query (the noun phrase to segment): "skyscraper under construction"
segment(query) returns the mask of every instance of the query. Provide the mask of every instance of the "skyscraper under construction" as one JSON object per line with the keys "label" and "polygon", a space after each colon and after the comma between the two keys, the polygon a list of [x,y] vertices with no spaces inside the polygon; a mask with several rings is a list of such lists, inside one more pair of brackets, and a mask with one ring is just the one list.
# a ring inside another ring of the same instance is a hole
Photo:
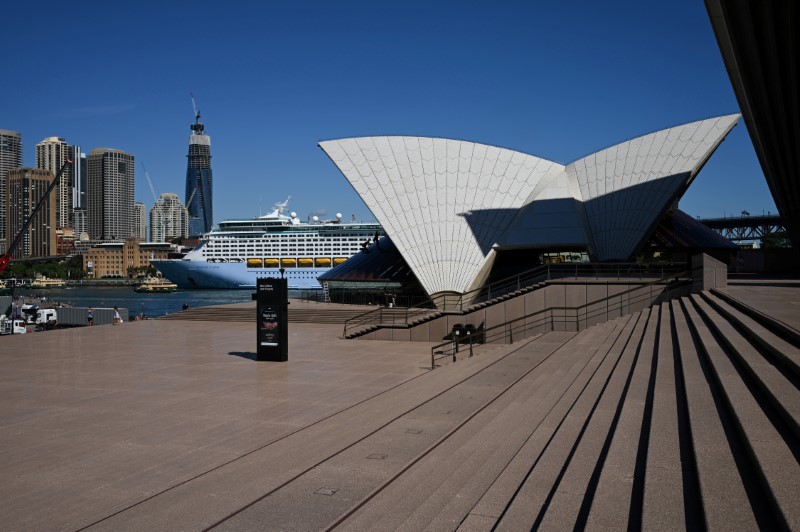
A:
{"label": "skyscraper under construction", "polygon": [[200,121],[200,114],[192,97],[195,115],[195,123],[190,126],[192,133],[190,137],[186,183],[186,205],[189,215],[189,236],[198,236],[211,230],[213,222],[212,181],[210,142],[210,137],[204,133],[204,126]]}

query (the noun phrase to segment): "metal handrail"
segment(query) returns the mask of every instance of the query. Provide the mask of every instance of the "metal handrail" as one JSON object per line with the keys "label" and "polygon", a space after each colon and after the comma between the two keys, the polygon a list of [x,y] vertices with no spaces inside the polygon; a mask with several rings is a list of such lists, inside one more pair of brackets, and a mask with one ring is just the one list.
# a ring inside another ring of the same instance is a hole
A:
{"label": "metal handrail", "polygon": [[[458,295],[452,294],[445,294],[432,298],[432,302],[440,309],[443,303],[452,303],[448,306],[462,310],[467,306],[489,300],[532,285],[542,281],[558,279],[586,277],[597,277],[601,274],[614,274],[618,279],[627,278],[637,274],[639,279],[647,272],[659,273],[659,277],[664,277],[665,273],[676,273],[686,269],[686,263],[566,263],[541,265],[521,273],[513,275],[476,289]],[[455,302],[450,301],[455,298]]]}
{"label": "metal handrail", "polygon": [[409,320],[426,313],[432,312],[427,308],[403,307],[395,307],[391,308],[380,307],[345,320],[343,331],[343,338],[353,331],[371,325],[377,325],[390,323],[394,325],[400,324],[407,325]]}
{"label": "metal handrail", "polygon": [[373,309],[353,317],[346,320],[344,324],[343,337],[347,337],[348,329],[352,329],[356,326],[361,326],[365,324],[374,322],[375,321],[366,317],[371,317],[376,314],[378,315],[378,324],[381,320],[383,307],[378,307],[380,308]]}
{"label": "metal handrail", "polygon": [[[460,294],[444,294],[430,299],[436,308],[450,307],[446,310],[461,312],[468,311],[472,306],[545,281],[573,278],[577,279],[582,278],[614,276],[618,279],[636,277],[641,280],[649,271],[659,275],[659,278],[686,270],[686,263],[662,263],[650,264],[628,263],[567,263],[557,264],[541,265],[521,273],[501,279],[483,287]],[[352,331],[372,325],[380,325],[385,319],[380,307],[345,321],[343,334],[344,338]],[[418,309],[413,314],[417,315],[431,310],[423,307],[402,307],[400,308]]]}
{"label": "metal handrail", "polygon": [[[606,307],[596,310],[597,314],[606,314],[610,311],[623,308],[622,297],[649,287],[650,291],[647,295],[640,298],[653,301],[653,286],[659,284],[666,283],[667,287],[658,297],[662,296],[692,280],[691,274],[695,270],[685,270],[676,274],[672,273],[653,281],[595,301],[572,307],[561,306],[549,307],[496,325],[483,330],[479,339],[479,343],[485,344],[500,338],[508,339],[511,344],[515,335],[524,335],[529,329],[549,324],[549,329],[553,331],[556,318],[560,319],[560,323],[575,323],[576,330],[580,330],[580,324],[582,319],[585,329],[591,316],[588,307],[594,307],[605,302]],[[452,356],[455,363],[460,344],[465,342],[454,336],[453,340],[435,345],[431,348],[431,369],[435,369],[435,361],[437,357]],[[473,352],[474,336],[470,335],[468,339],[471,357]],[[619,303],[617,307],[609,308],[608,301],[619,298]],[[632,301],[629,296],[625,303],[629,306],[638,300]],[[573,319],[568,319],[568,313],[574,314]],[[536,320],[534,325],[530,320]]]}

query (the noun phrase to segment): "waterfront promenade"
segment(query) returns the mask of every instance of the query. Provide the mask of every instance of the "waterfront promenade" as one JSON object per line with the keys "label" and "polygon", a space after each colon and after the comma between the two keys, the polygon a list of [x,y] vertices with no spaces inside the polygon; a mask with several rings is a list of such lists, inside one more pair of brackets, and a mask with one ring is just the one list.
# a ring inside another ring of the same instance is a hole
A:
{"label": "waterfront promenade", "polygon": [[[796,377],[783,378],[753,361],[753,374],[774,384],[771,410],[785,407],[786,425],[775,429],[749,392],[725,366],[704,324],[718,319],[706,294],[662,305],[575,333],[549,333],[507,346],[483,346],[478,355],[430,371],[430,344],[419,342],[345,341],[339,324],[290,323],[289,363],[254,362],[255,324],[239,322],[155,320],[7,337],[0,345],[1,511],[5,529],[128,530],[310,530],[337,527],[348,530],[408,529],[469,530],[546,528],[625,528],[631,522],[650,528],[741,528],[800,523],[796,422],[798,418]],[[762,287],[729,287],[767,314],[783,312],[784,324],[797,319],[798,286]],[[250,302],[231,305],[231,311],[255,306]],[[783,353],[796,358],[793,346],[782,346]]]}

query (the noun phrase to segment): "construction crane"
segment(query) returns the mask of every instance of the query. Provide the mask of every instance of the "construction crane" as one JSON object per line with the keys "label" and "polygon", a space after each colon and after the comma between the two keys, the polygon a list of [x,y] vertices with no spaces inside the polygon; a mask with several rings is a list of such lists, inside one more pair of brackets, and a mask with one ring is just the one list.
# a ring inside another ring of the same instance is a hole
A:
{"label": "construction crane", "polygon": [[72,159],[67,158],[57,173],[54,179],[48,186],[42,197],[38,201],[24,223],[21,229],[14,238],[4,255],[0,256],[0,275],[3,273],[11,261],[14,252],[20,243],[33,222],[37,214],[57,185],[62,175],[68,167],[71,167],[73,163]]}
{"label": "construction crane", "polygon": [[204,125],[200,121],[201,115],[199,110],[196,104],[195,98],[191,92],[190,94],[194,113],[195,117],[195,123],[189,127],[197,134],[203,134],[204,129]]}
{"label": "construction crane", "polygon": [[[150,190],[154,200],[154,208],[158,203],[158,197],[154,188],[152,181],[146,168],[142,161],[142,167]],[[166,235],[165,222],[162,215],[161,220],[161,230],[160,235],[166,240]]]}
{"label": "construction crane", "polygon": [[154,200],[154,204],[157,203],[158,199],[148,172],[143,162],[142,163],[143,170],[150,190]]}
{"label": "construction crane", "polygon": [[199,111],[197,107],[195,98],[191,92],[190,94],[194,113],[196,121],[200,121],[199,120],[201,116]]}
{"label": "construction crane", "polygon": [[192,193],[189,198],[186,204],[186,206],[187,210],[188,210],[191,203],[194,198],[197,191],[197,187],[195,186],[192,191]]}

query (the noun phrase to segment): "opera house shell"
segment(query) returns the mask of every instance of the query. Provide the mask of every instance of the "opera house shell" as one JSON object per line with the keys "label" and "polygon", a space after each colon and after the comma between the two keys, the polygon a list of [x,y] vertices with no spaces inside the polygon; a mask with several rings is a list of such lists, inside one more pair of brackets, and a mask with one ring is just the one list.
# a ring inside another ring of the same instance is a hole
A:
{"label": "opera house shell", "polygon": [[686,190],[713,152],[736,124],[740,115],[733,114],[673,127],[620,143],[565,165],[512,150],[467,141],[411,136],[377,136],[322,141],[319,145],[348,180],[378,220],[427,294],[460,293],[482,286],[499,251],[518,249],[583,249],[592,262],[632,260],[660,221]]}

